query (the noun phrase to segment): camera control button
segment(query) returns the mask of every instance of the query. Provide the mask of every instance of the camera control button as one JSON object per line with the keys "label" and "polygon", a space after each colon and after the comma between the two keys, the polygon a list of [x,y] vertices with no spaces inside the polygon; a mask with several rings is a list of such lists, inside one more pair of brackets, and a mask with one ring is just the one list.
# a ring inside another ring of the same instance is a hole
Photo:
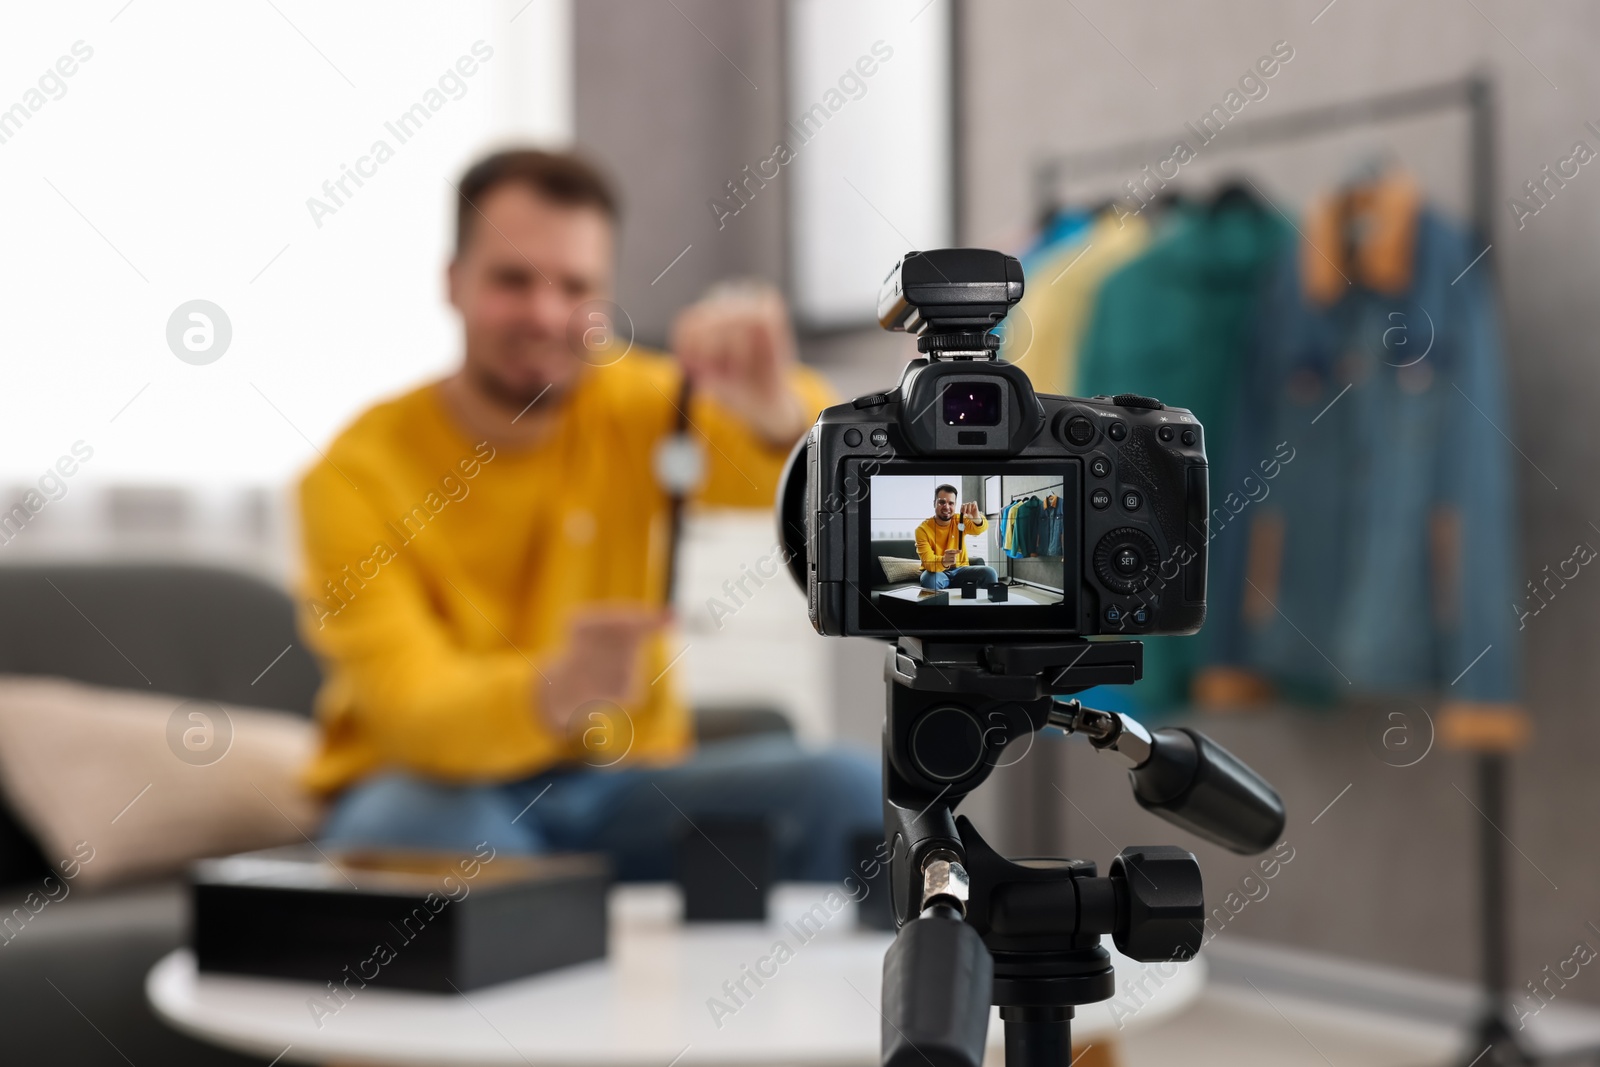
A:
{"label": "camera control button", "polygon": [[1141,627],[1148,625],[1150,621],[1150,612],[1147,606],[1140,606],[1130,610],[1127,614],[1128,619],[1135,625]]}
{"label": "camera control button", "polygon": [[1126,424],[1119,420],[1112,420],[1107,427],[1107,436],[1113,441],[1119,442],[1124,440],[1127,436],[1127,428]]}
{"label": "camera control button", "polygon": [[888,444],[888,434],[886,430],[882,428],[872,430],[870,437],[871,443],[875,446],[882,447]]}
{"label": "camera control button", "polygon": [[1104,586],[1116,593],[1134,594],[1148,580],[1147,576],[1159,564],[1159,554],[1155,543],[1142,531],[1131,528],[1121,528],[1112,531],[1100,539],[1093,553],[1094,572]]}
{"label": "camera control button", "polygon": [[1112,499],[1109,491],[1104,488],[1097,488],[1092,493],[1090,499],[1092,506],[1098,510],[1103,510],[1109,507]]}
{"label": "camera control button", "polygon": [[1119,625],[1123,622],[1124,614],[1123,608],[1119,605],[1115,604],[1111,604],[1105,609],[1104,616],[1106,622],[1115,625]]}
{"label": "camera control button", "polygon": [[887,394],[880,393],[861,396],[852,401],[853,406],[857,409],[882,406],[890,402]]}
{"label": "camera control button", "polygon": [[1103,478],[1109,476],[1112,468],[1109,460],[1103,456],[1094,456],[1090,462],[1090,471],[1092,475],[1098,478]]}
{"label": "camera control button", "polygon": [[863,439],[861,431],[853,427],[846,430],[843,436],[845,444],[850,447],[856,447],[860,445]]}
{"label": "camera control button", "polygon": [[1198,436],[1193,429],[1185,429],[1181,435],[1181,441],[1184,446],[1192,446],[1198,441]]}
{"label": "camera control button", "polygon": [[1086,417],[1079,415],[1068,419],[1065,425],[1065,433],[1069,442],[1080,447],[1090,444],[1096,438],[1096,431],[1092,422]]}
{"label": "camera control button", "polygon": [[1173,427],[1169,425],[1162,425],[1158,431],[1158,436],[1161,441],[1166,442],[1171,442],[1175,436],[1175,431]]}
{"label": "camera control button", "polygon": [[1123,508],[1128,511],[1138,511],[1142,505],[1142,496],[1137,490],[1129,489],[1123,490],[1121,499]]}

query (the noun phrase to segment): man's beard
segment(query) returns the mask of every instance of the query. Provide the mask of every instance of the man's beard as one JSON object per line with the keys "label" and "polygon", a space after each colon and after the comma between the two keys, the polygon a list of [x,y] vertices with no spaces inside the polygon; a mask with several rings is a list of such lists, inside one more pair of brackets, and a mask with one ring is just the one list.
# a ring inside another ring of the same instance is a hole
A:
{"label": "man's beard", "polygon": [[573,382],[556,383],[549,381],[534,381],[525,385],[508,382],[489,369],[468,365],[467,372],[476,388],[499,405],[520,413],[537,400],[553,404],[560,401],[569,390]]}

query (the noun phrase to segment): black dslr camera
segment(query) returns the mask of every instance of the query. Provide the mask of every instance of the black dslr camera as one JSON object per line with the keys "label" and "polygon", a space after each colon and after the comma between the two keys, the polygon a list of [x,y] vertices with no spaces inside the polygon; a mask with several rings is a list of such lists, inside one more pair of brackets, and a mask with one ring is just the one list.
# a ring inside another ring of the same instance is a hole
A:
{"label": "black dslr camera", "polygon": [[886,279],[878,309],[881,326],[918,335],[918,352],[894,390],[826,409],[791,457],[779,495],[780,531],[793,576],[806,588],[812,624],[824,635],[885,637],[884,809],[889,899],[899,934],[884,961],[883,1067],[981,1067],[992,1003],[1006,1024],[1006,1067],[1052,1067],[1072,1059],[1070,1027],[1075,1007],[1115,996],[1118,976],[1100,939],[1109,934],[1125,955],[1146,962],[1189,959],[1200,947],[1205,908],[1199,863],[1175,845],[1129,846],[1101,874],[1087,859],[1004,858],[956,807],[994,771],[1024,758],[1007,747],[1047,729],[1078,737],[1124,768],[1142,808],[1241,854],[1264,851],[1280,838],[1286,817],[1271,785],[1206,736],[1184,728],[1149,730],[1125,713],[1095,709],[1069,697],[1097,686],[1138,682],[1143,669],[1141,640],[1089,641],[1096,635],[1190,634],[1201,628],[1205,605],[1207,466],[1200,426],[1189,412],[1137,394],[1082,399],[1037,395],[1019,367],[998,362],[994,328],[1023,294],[1020,261],[992,250],[947,249],[907,254]]}
{"label": "black dslr camera", "polygon": [[1195,633],[1205,617],[1208,480],[1202,427],[1189,411],[1134,394],[1082,399],[1036,394],[1021,368],[997,361],[995,327],[1024,293],[1021,263],[1015,257],[984,249],[942,249],[907,253],[886,278],[878,304],[880,326],[917,335],[920,357],[907,366],[897,388],[826,409],[791,459],[780,498],[781,526],[795,578],[807,589],[811,622],[824,635],[978,637],[994,639]]}

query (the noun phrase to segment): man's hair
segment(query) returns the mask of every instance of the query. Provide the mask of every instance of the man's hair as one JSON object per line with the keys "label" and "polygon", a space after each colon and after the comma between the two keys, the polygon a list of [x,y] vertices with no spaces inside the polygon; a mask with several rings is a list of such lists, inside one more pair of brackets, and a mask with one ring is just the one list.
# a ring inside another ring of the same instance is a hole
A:
{"label": "man's hair", "polygon": [[947,484],[942,484],[936,487],[934,497],[936,501],[940,493],[948,492],[959,500],[959,492],[954,486]]}
{"label": "man's hair", "polygon": [[547,200],[565,207],[592,207],[599,210],[614,224],[620,218],[619,200],[611,181],[596,165],[579,155],[567,152],[549,152],[532,149],[510,149],[491,154],[471,166],[457,183],[455,254],[459,256],[464,250],[476,224],[480,204],[489,192],[504,185],[519,184]]}

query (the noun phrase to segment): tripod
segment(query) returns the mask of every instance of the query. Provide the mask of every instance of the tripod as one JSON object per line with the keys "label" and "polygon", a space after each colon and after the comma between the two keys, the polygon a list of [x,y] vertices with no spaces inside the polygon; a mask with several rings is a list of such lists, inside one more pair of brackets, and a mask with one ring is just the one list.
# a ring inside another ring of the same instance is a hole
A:
{"label": "tripod", "polygon": [[1124,848],[1102,878],[1091,861],[1061,859],[1006,860],[987,844],[967,818],[952,815],[959,801],[988,777],[1008,742],[1047,727],[1084,735],[1092,745],[1128,766],[1137,803],[1178,825],[1237,852],[1260,852],[1276,842],[1285,823],[1282,802],[1271,787],[1225,750],[1197,732],[1175,728],[1150,732],[1128,716],[1051,699],[1097,685],[1137,682],[1142,670],[1142,645],[1135,641],[993,644],[902,637],[888,653],[884,818],[890,850],[890,892],[899,933],[884,962],[884,1067],[981,1067],[991,1004],[1001,1007],[1008,1067],[1063,1067],[1069,1062],[1073,1008],[1114,995],[1114,971],[1100,936],[1110,934],[1123,954],[1144,962],[1191,959],[1202,941],[1204,910],[1200,869],[1193,854],[1171,845]]}

